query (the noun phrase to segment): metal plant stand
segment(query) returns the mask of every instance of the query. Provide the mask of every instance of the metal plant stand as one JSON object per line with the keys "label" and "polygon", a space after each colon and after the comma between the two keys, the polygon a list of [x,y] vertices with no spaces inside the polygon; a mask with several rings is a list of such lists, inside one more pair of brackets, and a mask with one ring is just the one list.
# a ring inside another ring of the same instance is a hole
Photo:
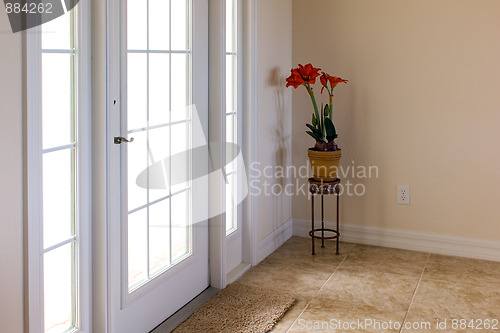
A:
{"label": "metal plant stand", "polygon": [[[311,194],[311,230],[308,232],[312,240],[312,255],[315,255],[315,239],[322,239],[322,247],[325,247],[324,244],[325,239],[336,239],[336,254],[339,255],[339,240],[340,236],[339,227],[339,215],[340,179],[333,181],[325,182],[317,181],[312,178],[307,179],[309,183],[309,190]],[[324,228],[324,195],[330,195],[335,194],[337,199],[336,212],[336,230]],[[314,198],[316,194],[321,195],[321,228],[315,229],[314,220]],[[325,236],[325,232],[335,234],[332,236]],[[318,232],[321,232],[321,236],[317,235]]]}

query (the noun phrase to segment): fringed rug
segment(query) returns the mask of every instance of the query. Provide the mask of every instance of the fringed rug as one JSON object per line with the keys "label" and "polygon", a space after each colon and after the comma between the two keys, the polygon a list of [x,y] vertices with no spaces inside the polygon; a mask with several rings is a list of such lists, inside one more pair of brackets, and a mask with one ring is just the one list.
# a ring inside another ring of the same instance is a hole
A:
{"label": "fringed rug", "polygon": [[285,293],[273,290],[254,287],[236,283],[230,285],[219,293],[198,309],[185,321],[174,330],[174,333],[194,333],[199,332],[228,333],[245,332],[252,333],[269,332],[274,326],[294,303],[295,299]]}

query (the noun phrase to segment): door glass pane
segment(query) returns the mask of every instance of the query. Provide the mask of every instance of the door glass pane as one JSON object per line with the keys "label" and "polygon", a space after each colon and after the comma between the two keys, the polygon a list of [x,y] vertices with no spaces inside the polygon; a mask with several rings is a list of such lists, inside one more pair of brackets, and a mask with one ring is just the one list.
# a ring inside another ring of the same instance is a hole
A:
{"label": "door glass pane", "polygon": [[72,70],[73,72],[72,54],[64,54],[44,53],[42,56],[42,98],[43,146],[44,149],[71,143],[73,140],[73,118],[72,91],[73,87],[72,82]]}
{"label": "door glass pane", "polygon": [[74,222],[75,206],[74,189],[75,185],[74,172],[74,149],[67,149],[43,154],[43,239],[44,249],[68,239],[74,232]]}
{"label": "door glass pane", "polygon": [[128,63],[127,82],[128,86],[127,93],[127,124],[129,130],[137,129],[146,127],[147,123],[148,97],[148,83],[147,60],[147,54],[137,54],[133,53],[128,55]]}
{"label": "door glass pane", "polygon": [[147,131],[143,131],[139,132],[133,133],[130,136],[134,138],[134,142],[127,144],[128,172],[128,210],[130,211],[147,204],[147,188],[148,180],[147,175],[144,174],[148,166],[148,158],[147,135]]}
{"label": "door glass pane", "polygon": [[[236,143],[235,136],[235,120],[236,116],[234,114],[230,114],[226,116],[226,143]],[[226,149],[227,161],[225,168],[226,173],[235,171],[236,146],[234,145],[226,144]]]}
{"label": "door glass pane", "polygon": [[41,25],[42,35],[42,49],[69,49],[72,47],[71,42],[71,34],[72,30],[71,28],[72,20],[72,15],[62,15],[57,18]]}
{"label": "door glass pane", "polygon": [[74,317],[73,312],[76,304],[74,294],[74,270],[73,243],[70,243],[44,254],[44,308],[45,332],[52,333],[60,333],[65,332],[70,328],[74,326]]}
{"label": "door glass pane", "polygon": [[227,175],[226,192],[226,232],[228,233],[234,230],[236,226],[234,215],[234,179],[236,174],[232,173]]}
{"label": "door glass pane", "polygon": [[170,189],[171,193],[175,193],[185,189],[188,185],[189,172],[190,168],[189,159],[189,123],[181,123],[171,126],[172,136],[172,142],[171,151],[172,156],[170,166],[171,171],[170,174]]}
{"label": "door glass pane", "polygon": [[234,46],[234,27],[235,23],[234,10],[235,10],[234,5],[234,0],[226,0],[226,50],[227,52],[231,52],[235,51]]}
{"label": "door glass pane", "polygon": [[172,29],[173,31],[171,37],[171,50],[187,50],[188,46],[188,26],[189,22],[188,17],[188,0],[171,0],[171,13]]}
{"label": "door glass pane", "polygon": [[170,84],[169,80],[170,54],[150,54],[149,57],[149,126],[168,123],[169,121],[170,99],[169,93],[170,93],[169,88]]}
{"label": "door glass pane", "polygon": [[147,45],[148,15],[147,7],[148,1],[142,0],[127,0],[127,46],[129,50],[143,50],[147,49]]}
{"label": "door glass pane", "polygon": [[148,245],[147,214],[147,209],[144,209],[128,215],[128,273],[129,289],[133,288],[146,280],[148,276]]}
{"label": "door glass pane", "polygon": [[149,49],[154,50],[168,50],[170,49],[169,45],[170,41],[169,30],[169,17],[170,19],[169,10],[169,1],[165,0],[149,0]]}
{"label": "door glass pane", "polygon": [[164,269],[170,265],[170,199],[166,199],[149,207],[149,216],[150,220],[149,231],[150,237],[149,241],[150,261],[150,271],[152,275]]}
{"label": "door glass pane", "polygon": [[189,192],[185,191],[172,197],[172,217],[171,221],[172,229],[172,261],[175,261],[189,253],[189,241],[190,227],[188,222]]}
{"label": "door glass pane", "polygon": [[151,130],[150,129],[149,136],[149,185],[149,201],[152,202],[165,197],[170,194],[169,188],[170,168],[170,127],[166,126]]}
{"label": "door glass pane", "polygon": [[226,108],[227,112],[234,112],[235,110],[235,55],[226,55]]}
{"label": "door glass pane", "polygon": [[188,59],[188,55],[182,54],[173,54],[171,55],[172,87],[171,95],[172,101],[171,112],[171,120],[174,121],[182,120],[187,118],[186,110],[189,103],[189,82]]}

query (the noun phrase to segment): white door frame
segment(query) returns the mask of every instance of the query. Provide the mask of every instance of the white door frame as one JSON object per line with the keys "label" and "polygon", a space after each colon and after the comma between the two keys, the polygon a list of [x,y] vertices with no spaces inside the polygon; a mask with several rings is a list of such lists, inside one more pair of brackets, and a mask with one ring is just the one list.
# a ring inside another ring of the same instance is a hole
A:
{"label": "white door frame", "polygon": [[[106,141],[108,132],[109,114],[113,108],[113,102],[107,81],[110,71],[108,58],[110,35],[108,25],[112,24],[110,16],[110,0],[92,3],[92,112],[92,208],[92,261],[93,265],[92,280],[92,323],[94,332],[110,332],[109,321],[109,308],[110,290],[108,284],[109,273],[107,268],[110,260],[107,241],[110,232],[109,213],[106,200],[110,194],[107,189],[106,176],[114,170],[107,162],[109,148]],[[258,41],[257,28],[257,12],[258,0],[245,0],[243,4],[243,76],[243,111],[244,131],[243,135],[244,157],[247,167],[247,178],[249,180],[251,163],[258,161],[258,135],[257,52]],[[249,195],[243,203],[243,261],[255,266],[258,262],[258,198]],[[209,265],[211,286],[220,289],[226,286],[224,265],[225,261],[223,250],[225,239],[225,224],[217,227],[211,220],[209,227],[211,231],[209,235],[210,250]],[[210,4],[209,13],[213,13],[212,3],[222,0],[206,0]]]}
{"label": "white door frame", "polygon": [[[249,181],[251,170],[250,165],[258,160],[258,138],[257,59],[257,10],[258,0],[242,1],[242,27],[243,33],[242,58],[243,62],[242,99],[243,130],[242,141],[243,156],[246,164],[247,177]],[[210,41],[209,50],[209,102],[209,142],[224,142],[226,128],[225,127],[225,30],[225,0],[209,0],[209,37]],[[226,275],[226,238],[225,215],[219,215],[209,220],[210,266],[211,286],[220,289],[225,288],[228,282]],[[242,248],[242,262],[250,265],[256,265],[258,260],[258,198],[249,193],[248,197],[242,203],[243,213],[242,229],[243,235]],[[225,199],[225,183],[210,184],[210,207],[224,211]],[[224,160],[220,160],[220,165],[225,165]],[[224,150],[220,156],[225,156]]]}

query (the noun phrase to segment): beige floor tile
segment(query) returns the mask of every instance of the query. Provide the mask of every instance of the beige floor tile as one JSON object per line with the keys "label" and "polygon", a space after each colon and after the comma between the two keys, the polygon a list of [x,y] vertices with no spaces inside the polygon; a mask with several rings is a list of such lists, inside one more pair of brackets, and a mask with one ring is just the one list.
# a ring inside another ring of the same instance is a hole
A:
{"label": "beige floor tile", "polygon": [[[399,332],[398,325],[403,321],[406,311],[387,308],[381,308],[359,303],[340,302],[325,298],[317,297],[311,303],[290,329],[289,332],[340,332],[344,333],[353,332],[378,332],[382,333],[389,332]],[[383,326],[376,327],[377,323],[379,325],[388,324],[385,330]],[[349,326],[343,326],[343,323],[347,323]]]}
{"label": "beige floor tile", "polygon": [[[451,329],[451,319],[500,319],[500,263],[454,257],[443,256],[404,250],[346,243],[341,243],[341,255],[335,256],[335,241],[327,241],[325,249],[320,247],[320,240],[316,242],[316,256],[311,256],[311,242],[309,238],[293,237],[276,251],[241,277],[238,282],[287,292],[296,298],[297,302],[274,328],[273,332],[399,332],[399,325],[404,319],[422,273],[426,267],[405,322],[412,324],[418,322],[429,323],[430,327],[420,330],[413,328],[402,331],[406,332],[500,332],[496,330]],[[332,329],[339,321],[365,323],[365,319],[392,325],[392,329],[375,328],[371,325],[354,329]],[[447,320],[447,329],[443,330],[436,327],[436,319]],[[306,325],[326,325],[324,330],[314,327],[307,329]]]}
{"label": "beige floor tile", "polygon": [[400,274],[383,273],[383,272],[346,269],[341,266],[334,274],[321,290],[318,296],[338,301],[338,305],[346,302],[357,303],[361,303],[375,307],[388,307],[404,311],[407,310],[412,298],[419,280],[419,276],[407,276]]}
{"label": "beige floor tile", "polygon": [[330,276],[334,272],[322,269],[313,269],[302,267],[298,265],[288,265],[286,262],[276,263],[261,262],[260,264],[252,268],[236,281],[240,283],[267,288],[284,291],[294,295],[299,295],[307,297],[313,297]]}
{"label": "beige floor tile", "polygon": [[500,262],[496,262],[473,259],[458,257],[438,255],[431,254],[423,278],[425,280],[436,280],[459,283],[469,283],[474,285],[497,290],[500,289]]}
{"label": "beige floor tile", "polygon": [[285,314],[283,318],[275,325],[272,331],[274,333],[285,333],[292,325],[297,318],[302,312],[305,308],[311,299],[310,297],[295,296],[296,302]]}
{"label": "beige floor tile", "polygon": [[420,276],[424,268],[429,255],[427,253],[405,250],[364,245],[357,245],[347,254],[347,258],[341,267],[351,269],[358,269],[362,271],[375,271],[396,274],[402,274],[408,276]]}
{"label": "beige floor tile", "polygon": [[[499,330],[473,330],[469,328],[463,330],[457,329],[452,329],[451,324],[453,319],[465,319],[469,320],[500,319],[500,290],[494,290],[471,285],[466,283],[454,283],[432,280],[424,280],[420,283],[408,314],[407,321],[411,323],[425,321],[431,323],[433,331],[438,332],[472,332],[476,331],[487,332],[500,332],[500,324],[498,325]],[[444,330],[437,329],[436,324],[436,320],[442,321],[446,320],[448,329]],[[411,329],[404,332],[427,332],[430,330],[419,330]]]}
{"label": "beige floor tile", "polygon": [[[279,248],[275,253],[298,254],[306,254],[313,257],[311,251],[311,247],[312,245],[310,237],[292,237]],[[321,252],[315,256],[317,257],[330,256],[336,256],[336,241],[332,240],[325,240],[325,247],[321,248],[321,240],[315,240],[316,251],[321,249]],[[340,242],[340,255],[344,255],[350,252],[356,245],[352,243]]]}
{"label": "beige floor tile", "polygon": [[[286,291],[294,295],[299,295],[311,298],[315,295],[335,270],[341,262],[345,259],[345,255],[341,256],[337,256],[326,248],[322,248],[315,257],[310,254],[310,244],[307,238],[293,237],[277,250],[258,265],[252,268],[237,281],[239,282],[251,285],[267,287],[273,289]],[[346,252],[351,249],[355,245],[347,244],[342,244]]]}
{"label": "beige floor tile", "polygon": [[307,268],[325,270],[332,272],[345,258],[355,245],[350,243],[340,243],[340,255],[335,255],[336,244],[332,241],[327,241],[324,248],[321,248],[321,242],[316,239],[316,253],[313,257],[311,253],[311,240],[306,238],[298,237],[293,237],[276,251],[266,258],[263,262],[271,264],[278,264],[286,262],[287,265],[298,265],[303,268]]}

